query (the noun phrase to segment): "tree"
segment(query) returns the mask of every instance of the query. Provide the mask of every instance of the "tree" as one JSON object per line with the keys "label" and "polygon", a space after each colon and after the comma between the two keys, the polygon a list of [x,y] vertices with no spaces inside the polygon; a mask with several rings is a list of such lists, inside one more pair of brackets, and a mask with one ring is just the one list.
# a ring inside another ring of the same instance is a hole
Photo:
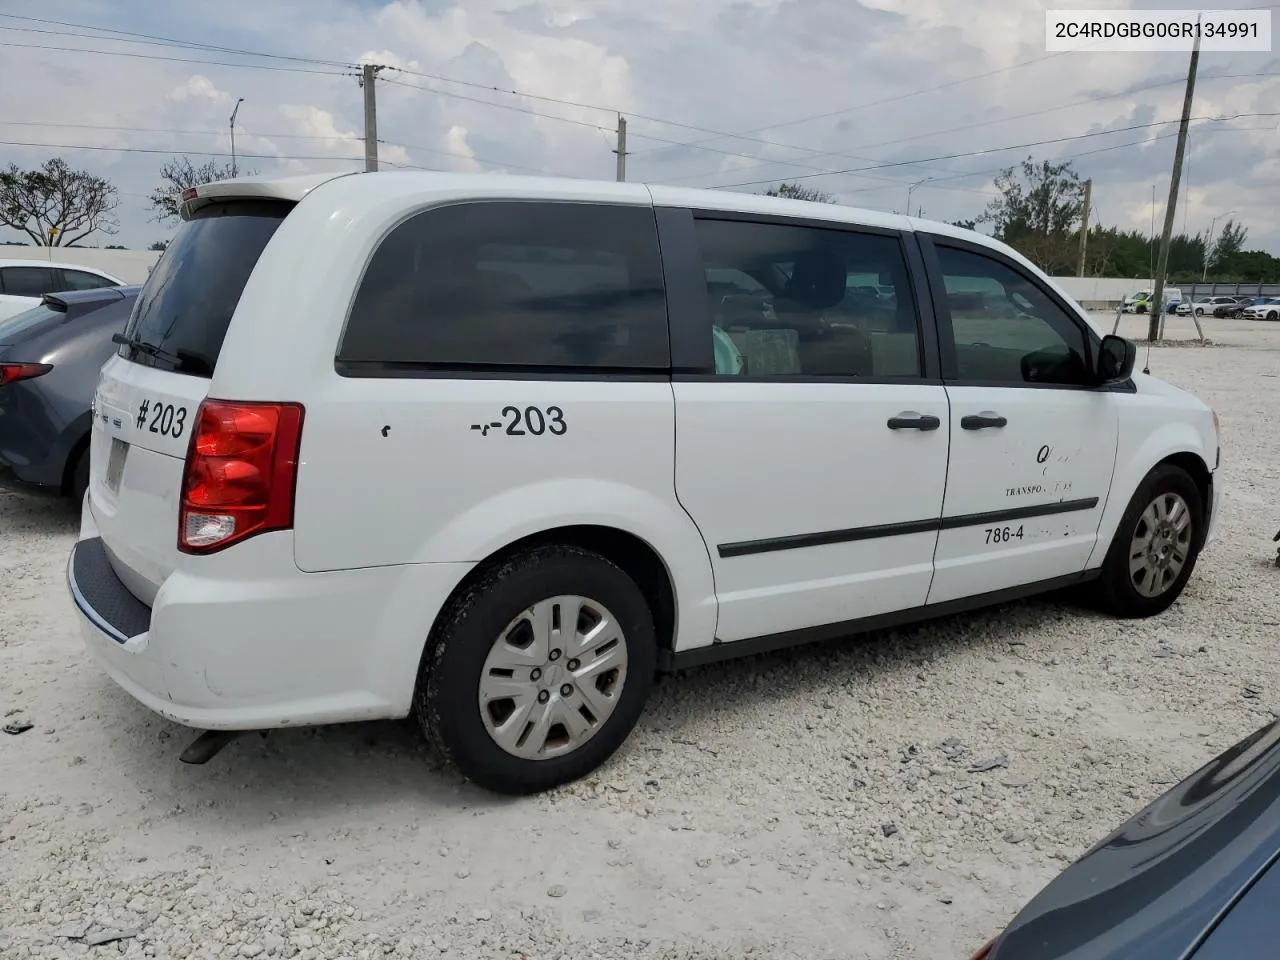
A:
{"label": "tree", "polygon": [[1243,250],[1248,232],[1247,228],[1233,220],[1228,220],[1223,226],[1222,230],[1210,251],[1208,265],[1209,269],[1216,272],[1221,270],[1230,259]]}
{"label": "tree", "polygon": [[766,196],[826,203],[836,203],[836,198],[832,195],[817,189],[797,183],[784,183],[775,188],[770,188],[762,193]]}
{"label": "tree", "polygon": [[196,167],[188,156],[174,158],[162,166],[160,172],[161,182],[150,194],[149,201],[155,212],[153,219],[159,221],[178,219],[182,193],[192,187],[220,180],[231,179],[236,175],[252,176],[255,171],[239,170],[230,163],[222,164],[215,160],[210,160]]}
{"label": "tree", "polygon": [[71,246],[95,233],[113,235],[118,228],[113,212],[118,204],[117,190],[111,182],[84,171],[73,170],[62,158],[51,158],[38,170],[22,171],[14,163],[0,173],[0,224],[25,233],[39,246]]}
{"label": "tree", "polygon": [[1071,269],[1077,262],[1079,227],[1083,203],[1083,184],[1069,161],[1056,164],[1046,161],[1038,163],[1029,157],[1022,162],[1020,170],[1013,167],[1005,168],[993,181],[1000,195],[990,202],[978,221],[994,224],[994,236],[1013,246],[1047,272],[1060,273]]}
{"label": "tree", "polygon": [[169,241],[167,240],[159,240],[152,243],[147,249],[151,251],[158,251],[162,252],[167,248]]}

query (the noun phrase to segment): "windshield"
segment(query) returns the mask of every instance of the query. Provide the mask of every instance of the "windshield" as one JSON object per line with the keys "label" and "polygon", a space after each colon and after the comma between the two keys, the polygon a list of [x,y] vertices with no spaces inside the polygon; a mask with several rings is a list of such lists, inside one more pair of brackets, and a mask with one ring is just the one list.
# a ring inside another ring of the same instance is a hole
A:
{"label": "windshield", "polygon": [[294,204],[280,201],[248,201],[236,200],[202,207],[180,228],[143,287],[124,335],[133,343],[121,346],[121,354],[133,361],[198,376],[211,377],[232,316],[246,284],[265,246]]}
{"label": "windshield", "polygon": [[4,319],[0,321],[0,344],[6,344],[13,343],[19,335],[41,323],[52,318],[63,317],[65,310],[56,309],[42,303],[38,306]]}

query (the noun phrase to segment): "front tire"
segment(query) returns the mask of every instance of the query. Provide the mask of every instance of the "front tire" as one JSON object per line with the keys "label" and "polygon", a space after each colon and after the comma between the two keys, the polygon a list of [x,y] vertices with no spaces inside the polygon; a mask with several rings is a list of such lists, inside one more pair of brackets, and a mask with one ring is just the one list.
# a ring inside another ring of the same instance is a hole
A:
{"label": "front tire", "polygon": [[548,545],[518,553],[489,567],[442,611],[424,654],[414,701],[414,713],[425,734],[468,779],[494,792],[515,795],[536,793],[576,780],[603,764],[620,747],[637,722],[655,680],[657,644],[653,615],[642,591],[624,571],[601,555],[569,545]]}
{"label": "front tire", "polygon": [[1106,557],[1097,586],[1097,597],[1102,608],[1116,616],[1130,618],[1150,617],[1165,611],[1178,599],[1193,571],[1206,534],[1204,504],[1200,490],[1186,470],[1171,464],[1162,464],[1153,469],[1139,486],[1124,513]]}

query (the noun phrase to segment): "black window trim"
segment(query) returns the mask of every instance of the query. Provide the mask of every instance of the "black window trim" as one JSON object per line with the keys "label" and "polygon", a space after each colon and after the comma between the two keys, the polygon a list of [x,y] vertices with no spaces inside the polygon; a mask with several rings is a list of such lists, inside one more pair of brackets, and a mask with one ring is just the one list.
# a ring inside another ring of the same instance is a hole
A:
{"label": "black window trim", "polygon": [[941,361],[942,379],[947,386],[969,386],[1019,389],[1135,393],[1137,388],[1131,379],[1115,384],[1071,384],[976,380],[961,379],[958,374],[950,310],[942,271],[936,248],[946,247],[988,258],[1012,270],[1035,288],[1053,304],[1059,308],[1082,333],[1085,345],[1087,367],[1091,370],[1102,338],[1079,314],[1077,309],[1069,304],[1055,291],[1043,283],[1038,276],[1027,272],[1025,266],[997,249],[962,238],[928,232],[918,232],[916,236],[928,271]]}
{"label": "black window trim", "polygon": [[[662,248],[671,340],[672,381],[679,382],[713,382],[725,384],[792,384],[843,383],[853,385],[938,385],[942,384],[938,332],[923,259],[908,231],[820,217],[798,217],[728,211],[711,208],[658,206],[659,241]],[[695,231],[697,219],[753,223],[885,236],[898,239],[916,308],[918,352],[923,362],[923,375],[915,377],[796,376],[718,376],[714,371],[714,345],[709,333],[710,309],[706,289],[705,268]]]}
{"label": "black window trim", "polygon": [[[610,200],[606,201],[551,197],[495,196],[465,196],[442,201],[431,201],[409,208],[375,237],[364,256],[361,270],[351,290],[336,343],[333,363],[335,374],[345,379],[419,379],[578,382],[670,382],[673,359],[669,350],[668,367],[647,369],[561,366],[553,368],[511,364],[478,363],[474,364],[353,360],[342,358],[339,353],[346,335],[357,298],[367,273],[381,245],[401,226],[417,216],[454,206],[476,204],[547,203],[648,209],[654,217],[660,268],[665,287],[667,275],[662,254],[661,231],[653,204]],[[664,291],[667,303],[666,320],[669,342],[671,337],[670,294]]]}

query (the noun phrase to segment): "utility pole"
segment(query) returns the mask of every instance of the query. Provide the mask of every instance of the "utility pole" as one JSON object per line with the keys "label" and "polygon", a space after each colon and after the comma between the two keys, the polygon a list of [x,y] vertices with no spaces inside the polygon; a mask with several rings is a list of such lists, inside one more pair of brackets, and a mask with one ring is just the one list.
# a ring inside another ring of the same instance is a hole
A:
{"label": "utility pole", "polygon": [[1083,203],[1081,227],[1078,271],[1078,277],[1084,277],[1085,273],[1087,246],[1087,237],[1089,228],[1090,216],[1092,182],[1091,178],[1085,181],[1084,186]]}
{"label": "utility pole", "polygon": [[230,117],[231,164],[232,168],[232,178],[237,177],[237,171],[235,141],[235,124],[236,118],[240,104],[244,102],[244,98],[240,97],[237,101]]}
{"label": "utility pole", "polygon": [[375,79],[384,66],[366,63],[361,65],[360,84],[363,89],[363,96],[365,131],[364,137],[365,147],[365,172],[376,172],[378,168],[378,160]]}
{"label": "utility pole", "polygon": [[[1163,297],[1173,225],[1176,212],[1176,205],[1185,152],[1200,51],[1200,16],[1197,17],[1198,27],[1190,59],[1186,88],[1175,152],[1168,200],[1151,303],[1149,310],[1148,341],[1153,342],[1160,338],[1164,324],[1164,312]],[[1196,325],[1199,332],[1198,319]]]}
{"label": "utility pole", "polygon": [[626,141],[627,122],[625,118],[619,113],[617,123],[617,147],[613,152],[617,155],[616,172],[616,180],[623,183],[626,179],[626,158],[627,154]]}

